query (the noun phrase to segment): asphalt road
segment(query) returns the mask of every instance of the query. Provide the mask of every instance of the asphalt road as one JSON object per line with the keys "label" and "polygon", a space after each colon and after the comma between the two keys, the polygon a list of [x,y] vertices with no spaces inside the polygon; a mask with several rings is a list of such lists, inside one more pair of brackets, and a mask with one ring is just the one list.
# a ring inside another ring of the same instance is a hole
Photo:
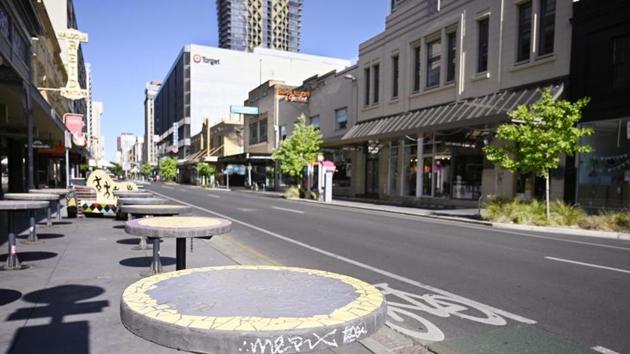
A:
{"label": "asphalt road", "polygon": [[235,222],[234,237],[274,262],[286,265],[316,268],[347,274],[378,285],[386,293],[390,309],[390,324],[400,331],[425,343],[436,343],[436,348],[458,349],[488,346],[483,352],[563,352],[572,353],[593,348],[601,352],[630,353],[630,242],[492,229],[484,226],[344,208],[287,200],[265,194],[246,192],[205,191],[197,187],[155,184],[146,188],[216,215],[230,218]]}

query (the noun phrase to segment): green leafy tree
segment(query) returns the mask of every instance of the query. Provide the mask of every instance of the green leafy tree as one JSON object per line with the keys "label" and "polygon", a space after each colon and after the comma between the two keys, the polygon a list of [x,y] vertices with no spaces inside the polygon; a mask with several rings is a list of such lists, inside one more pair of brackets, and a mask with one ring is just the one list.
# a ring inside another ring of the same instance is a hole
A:
{"label": "green leafy tree", "polygon": [[86,176],[87,172],[89,172],[89,165],[84,163],[83,163],[79,165],[79,170],[81,174],[81,175]]}
{"label": "green leafy tree", "polygon": [[146,164],[142,164],[140,169],[140,173],[147,179],[152,175],[153,171],[153,167],[151,165],[144,163]]}
{"label": "green leafy tree", "polygon": [[306,115],[301,115],[294,127],[293,133],[283,141],[279,148],[273,152],[272,158],[280,163],[280,169],[283,174],[290,176],[297,181],[301,180],[303,176],[305,166],[315,161],[322,142],[322,138],[320,132],[312,125],[306,123]]}
{"label": "green leafy tree", "polygon": [[[209,181],[210,177],[211,176],[215,173],[216,169],[214,165],[211,165],[207,163],[198,163],[196,167],[199,174],[201,176],[207,181]],[[209,182],[204,182],[207,183]]]}
{"label": "green leafy tree", "polygon": [[493,143],[483,147],[488,159],[503,168],[513,172],[530,173],[534,175],[544,177],[546,181],[546,209],[547,219],[550,219],[549,196],[549,170],[559,167],[561,154],[572,155],[576,153],[583,153],[591,151],[590,146],[579,145],[581,137],[591,135],[593,130],[575,127],[582,115],[582,110],[589,102],[589,98],[583,98],[574,103],[561,99],[555,99],[551,93],[550,89],[544,89],[540,100],[530,106],[522,105],[515,110],[508,113],[511,122],[499,126],[496,133],[496,138]]}
{"label": "green leafy tree", "polygon": [[113,175],[117,177],[121,177],[124,175],[124,171],[122,166],[121,165],[121,164],[115,162],[111,162],[111,166],[108,167],[108,169]]}
{"label": "green leafy tree", "polygon": [[177,158],[169,157],[162,160],[159,165],[160,174],[163,180],[168,181],[174,181],[177,175]]}

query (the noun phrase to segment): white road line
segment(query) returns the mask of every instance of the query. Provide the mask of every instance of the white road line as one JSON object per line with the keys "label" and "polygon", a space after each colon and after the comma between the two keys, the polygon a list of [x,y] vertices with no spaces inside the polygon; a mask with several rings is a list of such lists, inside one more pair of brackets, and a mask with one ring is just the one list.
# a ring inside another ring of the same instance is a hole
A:
{"label": "white road line", "polygon": [[617,352],[601,346],[594,346],[596,347],[592,347],[591,349],[597,352],[605,354],[621,354]]}
{"label": "white road line", "polygon": [[529,324],[536,324],[537,322],[533,320],[487,305],[463,297],[449,292],[385,270],[342,256],[304,243],[262,228],[211,210],[155,192],[157,194],[163,197],[191,207],[217,216],[223,218],[250,228],[287,242],[303,247],[310,250],[353,265],[416,287],[440,294],[446,296],[461,300],[482,308],[487,308],[495,313],[518,322]]}
{"label": "white road line", "polygon": [[291,209],[285,208],[274,206],[272,206],[272,210],[273,209],[284,211],[300,214],[304,214],[305,212],[303,211]]}
{"label": "white road line", "polygon": [[212,198],[219,199],[222,197],[215,195],[211,194],[207,194],[207,196]]}
{"label": "white road line", "polygon": [[621,269],[599,265],[571,260],[553,257],[545,257],[545,259],[561,262],[569,263],[595,268],[608,270],[613,271],[630,274],[630,270]]}

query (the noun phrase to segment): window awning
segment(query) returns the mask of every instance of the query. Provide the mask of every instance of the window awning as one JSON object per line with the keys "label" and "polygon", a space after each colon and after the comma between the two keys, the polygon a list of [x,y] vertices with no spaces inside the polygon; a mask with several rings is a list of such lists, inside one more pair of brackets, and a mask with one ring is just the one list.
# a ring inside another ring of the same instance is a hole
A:
{"label": "window awning", "polygon": [[[533,87],[521,89],[501,91],[488,95],[453,102],[446,104],[407,112],[395,115],[373,119],[357,123],[341,138],[342,142],[358,142],[373,139],[378,139],[416,133],[423,130],[431,130],[446,129],[491,123],[499,123],[507,118],[506,113],[524,104],[530,104],[540,99],[541,95],[540,91],[541,87]],[[555,84],[549,86],[554,97],[560,97],[564,88],[563,84]]]}

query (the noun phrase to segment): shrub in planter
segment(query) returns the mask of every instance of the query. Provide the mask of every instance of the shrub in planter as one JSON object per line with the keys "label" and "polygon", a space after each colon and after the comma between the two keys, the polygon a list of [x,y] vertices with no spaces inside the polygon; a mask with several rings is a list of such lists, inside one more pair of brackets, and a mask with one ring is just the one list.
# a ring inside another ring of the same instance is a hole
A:
{"label": "shrub in planter", "polygon": [[300,190],[299,188],[295,186],[291,186],[285,191],[284,196],[287,199],[299,199],[300,197]]}

